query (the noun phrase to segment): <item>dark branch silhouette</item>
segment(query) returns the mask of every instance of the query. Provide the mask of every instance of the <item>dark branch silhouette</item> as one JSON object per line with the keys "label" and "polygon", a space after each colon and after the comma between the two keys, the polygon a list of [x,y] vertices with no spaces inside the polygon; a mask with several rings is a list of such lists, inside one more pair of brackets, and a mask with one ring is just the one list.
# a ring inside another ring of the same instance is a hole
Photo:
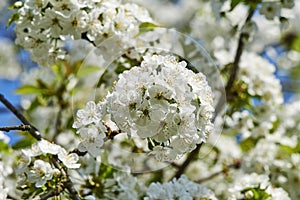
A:
{"label": "dark branch silhouette", "polygon": [[[25,118],[23,114],[18,111],[4,96],[5,95],[0,94],[0,100],[28,129],[29,127],[29,132],[33,137],[39,141],[43,139],[40,133],[37,128],[36,128]],[[78,193],[75,188],[67,173],[66,169],[64,169],[61,165],[59,160],[57,156],[53,156],[51,160],[51,161],[55,167],[59,169],[62,175],[63,179],[62,191],[66,188],[69,192],[72,199],[75,200],[80,200]],[[59,190],[53,190],[48,193],[40,195],[41,199],[47,199],[56,195],[57,195],[57,191],[61,191]]]}

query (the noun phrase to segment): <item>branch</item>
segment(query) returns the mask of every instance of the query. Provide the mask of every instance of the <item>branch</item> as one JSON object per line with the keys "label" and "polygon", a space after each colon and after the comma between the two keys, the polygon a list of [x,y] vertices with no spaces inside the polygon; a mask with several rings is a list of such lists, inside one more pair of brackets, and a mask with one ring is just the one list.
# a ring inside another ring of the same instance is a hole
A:
{"label": "branch", "polygon": [[239,169],[241,165],[240,160],[236,160],[234,163],[223,168],[221,171],[214,173],[207,177],[199,180],[195,182],[198,183],[202,183],[211,179],[221,174],[224,174],[228,173],[229,169]]}
{"label": "branch", "polygon": [[59,195],[62,190],[62,188],[56,188],[49,191],[50,192],[40,195],[40,199],[43,200],[45,200],[55,196]]}
{"label": "branch", "polygon": [[[244,49],[245,41],[246,36],[247,38],[247,33],[242,32],[239,37],[238,44],[233,64],[230,70],[230,75],[226,86],[225,87],[225,92],[226,96],[230,101],[231,95],[231,90],[237,77],[237,76],[239,69],[239,63]],[[222,109],[225,103],[225,98],[223,98],[221,97],[216,107],[216,112],[214,118],[215,118]],[[254,13],[255,9],[251,7],[249,8],[249,13],[245,22],[245,24],[249,22],[251,19]]]}
{"label": "branch", "polygon": [[179,178],[183,173],[187,167],[196,157],[199,153],[202,145],[204,143],[199,143],[201,144],[198,144],[196,148],[189,154],[187,158],[182,165],[178,166],[178,168],[173,178]]}
{"label": "branch", "polygon": [[[238,72],[239,68],[239,64],[243,51],[245,43],[245,38],[249,35],[246,33],[242,32],[240,35],[238,43],[237,52],[236,50],[235,58],[233,64],[233,65],[230,71],[230,75],[229,79],[225,88],[226,93],[230,93],[230,91],[236,79]],[[254,9],[253,8],[249,8],[249,13],[245,22],[245,24],[249,22],[250,22],[251,19],[254,13]]]}
{"label": "branch", "polygon": [[51,160],[55,167],[59,169],[60,170],[65,181],[63,187],[67,189],[70,193],[71,198],[74,200],[80,200],[80,198],[74,186],[74,185],[68,175],[66,170],[60,165],[60,161],[58,160],[57,156],[53,156]]}
{"label": "branch", "polygon": [[25,118],[23,114],[22,114],[6,99],[3,94],[0,93],[0,100],[15,116],[25,125],[31,126],[30,127],[29,132],[33,137],[39,141],[42,139],[41,135],[37,128],[36,128]]}
{"label": "branch", "polygon": [[[238,45],[235,56],[233,65],[231,69],[230,70],[230,76],[226,85],[225,90],[226,96],[230,96],[231,90],[235,81],[236,80],[239,68],[239,64],[244,47],[245,43],[245,37],[247,37],[247,34],[242,32],[239,37],[238,44]],[[184,173],[185,170],[188,166],[198,154],[200,150],[203,143],[201,143],[197,145],[196,149],[195,149],[189,154],[187,158],[182,165],[178,167],[177,171],[174,176],[174,177],[179,178],[182,173]],[[214,122],[214,121],[216,117],[219,113],[224,104],[225,104],[224,97],[221,97],[216,107],[215,115],[214,116],[212,121]],[[255,9],[251,7],[249,9],[249,13],[245,22],[245,24],[250,21],[254,13]]]}
{"label": "branch", "polygon": [[7,195],[7,199],[14,200],[18,200],[18,199],[9,195]]}
{"label": "branch", "polygon": [[32,126],[26,125],[22,125],[18,126],[14,126],[0,127],[0,131],[3,131],[8,132],[14,130],[26,131],[30,131],[31,127]]}
{"label": "branch", "polygon": [[[29,133],[35,138],[39,141],[42,140],[41,134],[40,133],[37,128],[34,127],[12,104],[0,93],[0,100],[15,116],[23,122],[23,124],[29,128]],[[80,198],[73,184],[68,175],[66,170],[60,165],[60,162],[57,156],[52,156],[51,161],[54,165],[54,166],[60,170],[64,179],[64,182],[63,189],[65,188],[69,191],[70,195],[73,200],[80,200]],[[40,198],[46,199],[51,197],[53,195],[55,196],[56,191],[50,191],[50,192],[40,196]]]}

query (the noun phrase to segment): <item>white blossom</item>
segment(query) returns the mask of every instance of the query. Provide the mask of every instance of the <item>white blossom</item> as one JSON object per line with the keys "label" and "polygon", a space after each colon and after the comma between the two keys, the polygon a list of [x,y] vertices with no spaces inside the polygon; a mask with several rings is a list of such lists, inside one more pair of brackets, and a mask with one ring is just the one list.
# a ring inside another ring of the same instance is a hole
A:
{"label": "white blossom", "polygon": [[34,185],[37,187],[42,187],[47,181],[52,179],[53,174],[57,171],[53,169],[49,163],[41,160],[36,160],[34,163],[33,167],[31,169],[28,174],[28,181],[29,181],[36,184]]}
{"label": "white blossom", "polygon": [[203,74],[199,73],[197,74],[185,68],[186,64],[184,61],[178,62],[175,57],[171,56],[146,56],[140,67],[134,67],[120,75],[113,92],[107,96],[107,111],[111,116],[112,120],[117,124],[118,128],[129,135],[136,133],[141,138],[152,140],[161,145],[150,154],[157,154],[156,158],[160,158],[163,160],[172,160],[178,156],[193,150],[197,144],[205,141],[213,126],[211,120],[214,109],[212,105],[213,100],[211,90],[207,83]]}
{"label": "white blossom", "polygon": [[86,105],[86,107],[85,108],[78,111],[77,112],[77,116],[76,120],[73,125],[73,128],[79,128],[83,126],[85,126],[92,123],[96,123],[102,119],[101,109],[93,101],[89,101]]}
{"label": "white blossom", "polygon": [[[244,82],[247,86],[247,91],[251,96],[255,97],[259,96],[267,105],[271,106],[277,106],[283,103],[283,99],[279,79],[276,78],[274,74],[275,70],[275,66],[270,63],[266,60],[260,56],[254,53],[250,52],[244,52],[241,58],[240,65],[239,63],[240,69],[238,75],[238,79]],[[225,65],[233,60],[232,52],[228,52],[224,50],[219,51],[215,52],[215,57],[219,60],[220,64]]]}
{"label": "white blossom", "polygon": [[61,148],[60,146],[55,144],[51,143],[48,141],[44,139],[41,139],[43,140],[37,142],[37,144],[42,154],[47,154],[47,153],[55,155],[58,154]]}
{"label": "white blossom", "polygon": [[249,198],[253,197],[253,192],[250,190],[253,189],[259,193],[264,193],[268,195],[269,195],[268,200],[275,199],[283,199],[288,200],[290,199],[285,191],[281,188],[273,188],[272,184],[271,184],[268,176],[263,174],[259,175],[261,174],[251,173],[253,174],[244,174],[235,178],[234,184],[229,188],[229,192],[231,193],[230,200],[234,200],[241,199],[248,197]]}
{"label": "white blossom", "polygon": [[171,181],[166,183],[160,184],[162,183],[151,183],[148,189],[147,190],[147,196],[143,199],[146,200],[151,200],[166,199],[170,200],[172,199],[189,200],[205,198],[213,200],[217,199],[212,191],[208,189],[204,186],[193,182],[187,179],[186,175],[182,175],[179,179],[174,179]]}
{"label": "white blossom", "polygon": [[279,2],[273,1],[264,1],[261,6],[260,10],[259,10],[261,14],[265,16],[268,20],[272,20],[275,17],[280,15],[280,12],[281,10]]}
{"label": "white blossom", "polygon": [[72,169],[79,168],[80,166],[79,162],[78,164],[79,158],[79,156],[75,153],[67,153],[65,149],[61,148],[58,154],[58,159],[63,162],[63,163],[67,168]]}
{"label": "white blossom", "polygon": [[119,172],[113,174],[113,178],[105,180],[104,185],[105,191],[106,191],[104,195],[105,196],[109,199],[127,199],[134,200],[141,199],[140,197],[142,196],[144,192],[142,187],[140,183],[138,182],[137,178],[126,172]]}
{"label": "white blossom", "polygon": [[105,128],[102,124],[101,127],[93,125],[87,128],[82,128],[78,131],[82,139],[82,140],[78,147],[80,151],[84,152],[87,151],[93,156],[96,157],[103,153],[103,151],[102,147],[104,143],[104,140],[106,136],[104,132]]}
{"label": "white blossom", "polygon": [[16,23],[16,34],[17,36],[16,43],[20,45],[31,52],[32,59],[42,65],[48,66],[53,64],[59,60],[64,60],[68,58],[68,53],[65,49],[65,38],[68,37],[74,40],[82,39],[88,41],[92,44],[98,46],[105,39],[116,36],[119,48],[123,46],[132,46],[134,43],[134,38],[139,32],[139,25],[144,22],[151,22],[153,21],[147,11],[135,4],[123,4],[119,1],[112,0],[96,1],[45,1],[27,0],[19,11],[20,16]]}

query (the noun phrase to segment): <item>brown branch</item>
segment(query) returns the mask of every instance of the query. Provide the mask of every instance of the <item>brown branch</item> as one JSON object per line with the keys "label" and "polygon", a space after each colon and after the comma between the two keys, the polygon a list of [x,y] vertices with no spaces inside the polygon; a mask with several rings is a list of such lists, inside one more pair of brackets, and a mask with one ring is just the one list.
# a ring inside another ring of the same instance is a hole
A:
{"label": "brown branch", "polygon": [[86,151],[82,152],[81,150],[80,152],[78,148],[75,148],[75,149],[70,152],[70,153],[74,153],[78,155],[79,156],[84,156],[89,152]]}
{"label": "brown branch", "polygon": [[7,199],[12,200],[19,200],[17,198],[10,196],[12,195],[7,195]]}
{"label": "brown branch", "polygon": [[13,130],[28,131],[31,129],[31,126],[27,125],[21,125],[19,126],[12,126],[0,127],[0,131],[3,131],[8,132]]}
{"label": "brown branch", "polygon": [[[39,141],[42,139],[41,135],[37,128],[34,127],[12,104],[1,94],[0,95],[0,101],[21,121],[26,126],[30,127],[29,132],[31,135]],[[80,200],[80,198],[73,184],[68,175],[66,170],[62,167],[59,160],[57,156],[53,156],[51,160],[55,167],[59,169],[64,179],[64,183],[63,187],[61,191],[65,188],[69,191],[70,195],[73,200]],[[39,197],[43,197],[45,199],[50,198],[52,194],[53,195],[55,196],[55,191],[49,191],[51,192],[45,194]]]}
{"label": "brown branch", "polygon": [[69,177],[66,170],[60,165],[60,161],[58,160],[57,156],[53,156],[51,160],[55,167],[59,169],[61,172],[64,180],[64,184],[63,187],[67,189],[69,191],[70,195],[73,200],[80,200],[80,198],[75,188],[73,183]]}
{"label": "brown branch", "polygon": [[[225,87],[225,93],[228,100],[230,100],[232,97],[231,92],[232,94],[231,90],[233,86],[235,81],[236,81],[239,69],[239,64],[244,48],[245,43],[245,39],[248,37],[247,33],[243,32],[241,32],[239,37],[237,50],[236,51],[234,61],[232,66],[230,70],[230,73],[228,81]],[[216,112],[214,118],[218,115],[225,103],[225,98],[223,97],[224,98],[221,97],[216,107]],[[255,10],[254,8],[250,7],[249,9],[249,13],[245,22],[245,24],[249,22],[250,22]]]}
{"label": "brown branch", "polygon": [[48,192],[44,194],[40,195],[40,199],[43,200],[45,200],[55,196],[59,195],[62,190],[61,186],[60,188],[56,188],[51,190]]}
{"label": "brown branch", "polygon": [[[229,79],[225,88],[226,93],[230,92],[231,89],[236,79],[238,72],[239,68],[239,64],[243,51],[245,43],[245,38],[248,37],[248,33],[242,32],[240,35],[238,43],[238,46],[236,51],[235,58],[233,64],[233,65],[230,71],[230,75]],[[249,13],[246,20],[245,24],[249,22],[250,22],[251,19],[254,13],[254,9],[250,8]]]}
{"label": "brown branch", "polygon": [[30,126],[29,133],[36,139],[40,141],[42,138],[40,133],[37,128],[36,128],[25,118],[23,114],[22,114],[6,99],[3,94],[0,93],[0,100],[15,116],[25,125],[26,125]]}
{"label": "brown branch", "polygon": [[174,176],[174,178],[179,178],[183,173],[189,164],[196,158],[200,151],[201,147],[203,143],[199,143],[201,144],[198,144],[196,148],[189,154],[187,158],[182,165],[178,166],[177,170]]}
{"label": "brown branch", "polygon": [[239,169],[241,165],[240,160],[236,160],[234,163],[225,167],[220,171],[212,174],[209,176],[204,178],[197,181],[195,182],[198,183],[202,183],[206,181],[210,180],[219,175],[223,174],[227,174],[230,169]]}
{"label": "brown branch", "polygon": [[[238,42],[238,46],[236,52],[233,65],[231,69],[230,70],[230,76],[226,85],[225,90],[226,96],[230,96],[231,90],[235,81],[236,80],[239,68],[239,64],[243,51],[245,43],[245,39],[247,36],[247,34],[241,31]],[[174,176],[174,177],[179,178],[188,166],[199,153],[200,150],[203,143],[197,145],[196,149],[195,149],[189,154],[187,158],[182,165],[177,168],[177,170]],[[214,116],[212,121],[214,122],[214,121],[216,117],[222,109],[225,103],[224,99],[226,98],[222,97],[221,97],[216,107],[215,115]],[[250,21],[254,13],[255,9],[251,7],[249,9],[249,13],[245,22],[245,24]]]}

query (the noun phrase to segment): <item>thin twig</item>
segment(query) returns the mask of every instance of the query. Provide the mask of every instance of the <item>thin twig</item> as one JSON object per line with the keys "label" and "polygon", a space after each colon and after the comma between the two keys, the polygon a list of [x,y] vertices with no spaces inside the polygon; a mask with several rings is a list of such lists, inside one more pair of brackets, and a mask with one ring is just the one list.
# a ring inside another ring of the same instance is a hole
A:
{"label": "thin twig", "polygon": [[40,141],[42,138],[40,133],[37,128],[34,127],[16,108],[5,98],[3,94],[0,93],[0,100],[15,116],[25,125],[26,125],[30,126],[29,133],[35,138]]}
{"label": "thin twig", "polygon": [[46,200],[52,197],[59,195],[62,190],[62,188],[57,188],[53,189],[48,192],[44,194],[40,195],[40,199],[42,200]]}
{"label": "thin twig", "polygon": [[65,179],[64,186],[69,192],[72,199],[75,200],[80,200],[80,198],[75,188],[73,183],[69,177],[66,170],[60,165],[60,162],[56,156],[53,156],[51,162],[52,160],[52,162],[56,168],[58,168],[61,172],[64,179]]}
{"label": "thin twig", "polygon": [[241,164],[240,161],[241,160],[238,160],[232,164],[227,166],[220,171],[212,174],[209,176],[204,178],[197,181],[195,182],[198,183],[202,183],[206,181],[210,180],[219,175],[228,173],[229,169],[239,169]]}
{"label": "thin twig", "polygon": [[[40,141],[42,138],[40,133],[37,128],[34,127],[12,104],[1,94],[0,95],[0,100],[16,117],[21,120],[23,124],[30,127],[29,132],[33,137]],[[64,179],[64,183],[63,188],[65,188],[69,191],[70,195],[73,200],[80,200],[80,198],[73,184],[68,175],[66,170],[62,167],[58,158],[56,157],[58,156],[53,156],[51,160],[55,167],[59,169]],[[52,195],[56,196],[55,195],[55,191],[51,191],[53,192],[49,192],[49,194],[44,194],[44,196],[41,196],[45,199],[48,198]]]}
{"label": "thin twig", "polygon": [[[230,75],[227,84],[225,88],[225,93],[228,100],[231,100],[232,96],[231,94],[231,90],[237,77],[239,69],[239,63],[244,49],[245,41],[245,37],[247,37],[247,33],[241,32],[239,38],[238,42],[238,46],[236,52],[233,64],[230,70]],[[223,98],[221,97],[216,107],[216,112],[214,118],[218,115],[225,103],[225,98]],[[245,22],[245,24],[249,22],[250,22],[251,19],[254,13],[255,9],[251,8],[249,8],[249,13]]]}
{"label": "thin twig", "polygon": [[12,126],[0,127],[0,131],[3,131],[8,132],[13,130],[28,131],[31,129],[31,126],[27,125],[21,125],[19,126]]}
{"label": "thin twig", "polygon": [[201,144],[198,144],[196,148],[189,154],[187,158],[184,162],[183,164],[178,167],[176,172],[174,176],[174,178],[179,178],[183,173],[189,164],[196,158],[199,153],[200,150],[203,143],[199,143]]}
{"label": "thin twig", "polygon": [[12,200],[18,200],[18,199],[9,195],[7,195],[7,199]]}

